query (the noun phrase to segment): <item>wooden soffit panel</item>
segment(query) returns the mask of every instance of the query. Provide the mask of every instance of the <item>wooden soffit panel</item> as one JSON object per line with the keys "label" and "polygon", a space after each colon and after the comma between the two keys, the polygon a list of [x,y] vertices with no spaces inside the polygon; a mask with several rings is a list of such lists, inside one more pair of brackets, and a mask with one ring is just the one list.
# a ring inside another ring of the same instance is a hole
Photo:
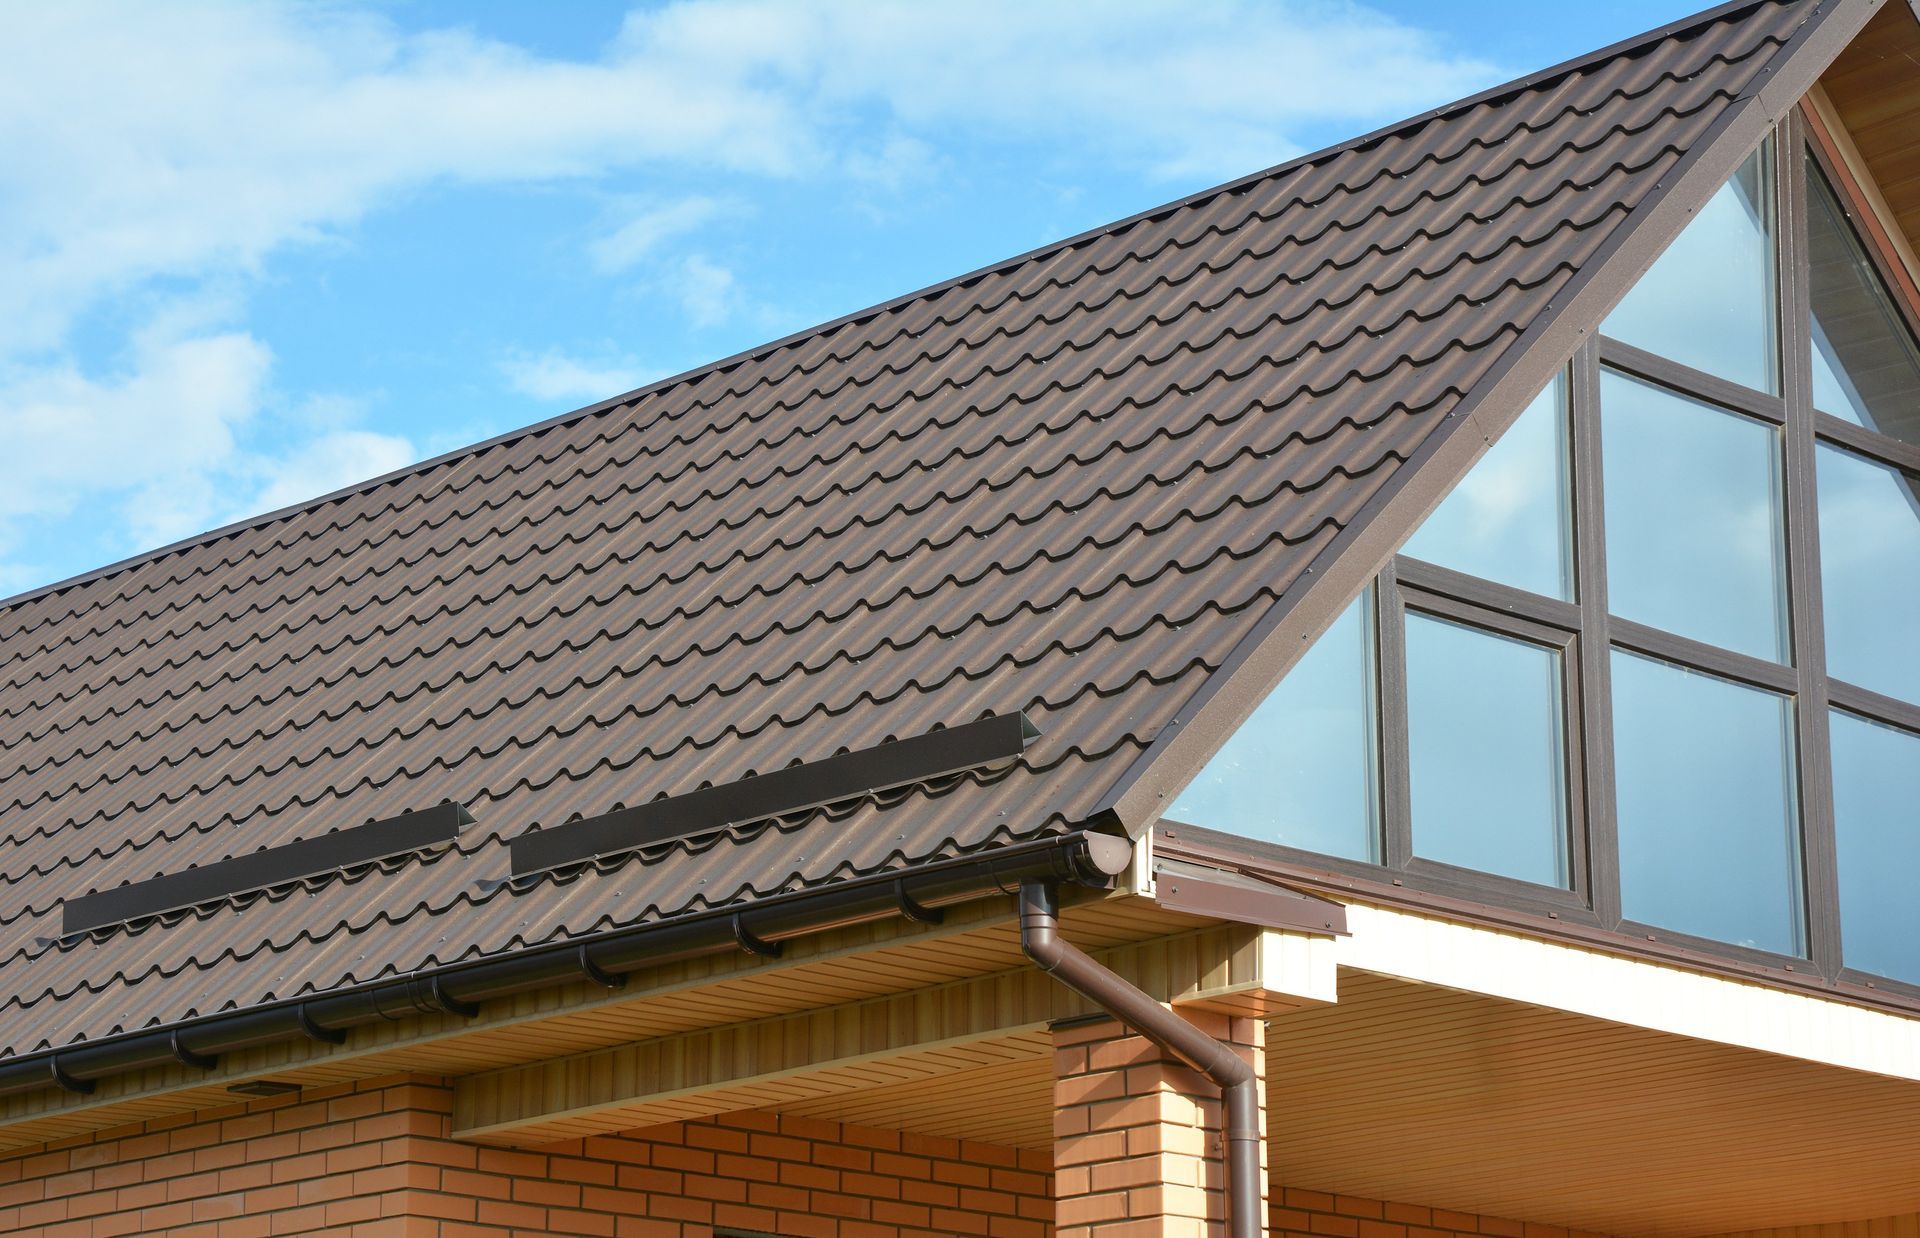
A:
{"label": "wooden soffit panel", "polygon": [[[1032,965],[856,1002],[693,1031],[462,1078],[455,1085],[454,1134],[467,1140],[527,1146],[750,1108],[786,1107],[891,1085],[931,1105],[954,1076],[1048,1058],[1048,1022],[1098,1012],[1047,974]],[[1162,1002],[1261,1018],[1333,998],[1335,981],[1331,940],[1245,925],[1225,924],[1095,952],[1098,960]],[[909,1104],[897,1109],[901,1124],[923,1129]]]}
{"label": "wooden soffit panel", "polygon": [[1820,79],[1820,86],[1903,238],[1908,254],[1920,248],[1920,18],[1909,4],[1902,0],[1884,5]]}

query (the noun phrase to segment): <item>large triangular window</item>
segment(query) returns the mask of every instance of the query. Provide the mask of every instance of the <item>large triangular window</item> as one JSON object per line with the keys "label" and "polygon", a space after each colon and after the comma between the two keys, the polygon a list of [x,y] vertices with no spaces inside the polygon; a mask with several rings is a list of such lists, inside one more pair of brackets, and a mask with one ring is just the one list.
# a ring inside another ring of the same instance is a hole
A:
{"label": "large triangular window", "polygon": [[1170,818],[1239,835],[1301,873],[1316,869],[1553,916],[1681,947],[1729,952],[1826,976],[1920,987],[1920,906],[1903,884],[1920,866],[1920,361],[1910,307],[1890,290],[1882,260],[1854,226],[1862,205],[1795,115],[1750,156],[1606,318],[1600,333],[1514,421],[1362,595],[1172,806]]}

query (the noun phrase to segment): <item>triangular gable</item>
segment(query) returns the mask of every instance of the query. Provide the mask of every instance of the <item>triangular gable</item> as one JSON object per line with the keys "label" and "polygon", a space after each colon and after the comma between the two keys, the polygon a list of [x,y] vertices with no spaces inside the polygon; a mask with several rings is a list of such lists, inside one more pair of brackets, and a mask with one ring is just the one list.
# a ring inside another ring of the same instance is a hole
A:
{"label": "triangular gable", "polygon": [[1920,300],[1896,288],[1900,257],[1856,226],[1876,221],[1870,193],[1849,174],[1811,104],[1788,114],[1742,160],[1570,360],[1171,804],[1159,834],[1178,855],[1231,858],[1267,873],[1395,899],[1458,895],[1485,907],[1572,915],[1624,943],[1667,942],[1706,955],[1760,957],[1872,999],[1888,982],[1920,995],[1920,909],[1886,877],[1920,865],[1912,786],[1920,761],[1920,659],[1910,623],[1920,592]]}
{"label": "triangular gable", "polygon": [[1190,700],[1100,806],[1102,815],[1133,833],[1144,831],[1352,600],[1562,366],[1778,122],[1793,107],[1874,14],[1874,0],[1836,0],[1803,8],[1779,51],[1731,92],[1711,120],[1683,139],[1675,123],[1671,145],[1681,152],[1606,238],[1460,399],[1458,406],[1289,588],[1222,667]]}

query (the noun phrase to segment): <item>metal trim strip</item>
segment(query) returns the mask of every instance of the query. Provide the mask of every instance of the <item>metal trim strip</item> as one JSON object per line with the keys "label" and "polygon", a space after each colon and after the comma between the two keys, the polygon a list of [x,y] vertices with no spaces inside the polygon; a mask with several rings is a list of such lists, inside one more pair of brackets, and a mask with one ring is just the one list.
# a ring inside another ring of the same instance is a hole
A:
{"label": "metal trim strip", "polygon": [[1021,712],[984,719],[674,796],[549,828],[528,831],[510,840],[511,872],[516,877],[723,829],[731,825],[760,821],[972,769],[1003,765],[1017,758],[1040,732]]}
{"label": "metal trim strip", "polygon": [[185,870],[63,900],[63,934],[70,935],[219,900],[232,895],[268,888],[346,867],[376,861],[450,842],[475,819],[460,805],[449,802],[425,810],[414,811]]}

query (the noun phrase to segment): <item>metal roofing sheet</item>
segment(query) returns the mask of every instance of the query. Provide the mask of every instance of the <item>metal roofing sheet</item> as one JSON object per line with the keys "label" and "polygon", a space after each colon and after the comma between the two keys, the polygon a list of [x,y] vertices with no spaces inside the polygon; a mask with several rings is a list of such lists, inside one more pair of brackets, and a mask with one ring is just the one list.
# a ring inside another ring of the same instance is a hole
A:
{"label": "metal roofing sheet", "polygon": [[[1810,6],[1770,1],[1450,110],[642,393],[347,494],[0,607],[0,1048],[16,1053],[1032,837],[1081,822],[1310,562],[1350,523],[1780,48]],[[505,840],[521,830],[1020,708],[1044,730],[1020,763],[510,883]],[[456,847],[72,940],[58,937],[61,899],[446,800],[477,817]]]}

